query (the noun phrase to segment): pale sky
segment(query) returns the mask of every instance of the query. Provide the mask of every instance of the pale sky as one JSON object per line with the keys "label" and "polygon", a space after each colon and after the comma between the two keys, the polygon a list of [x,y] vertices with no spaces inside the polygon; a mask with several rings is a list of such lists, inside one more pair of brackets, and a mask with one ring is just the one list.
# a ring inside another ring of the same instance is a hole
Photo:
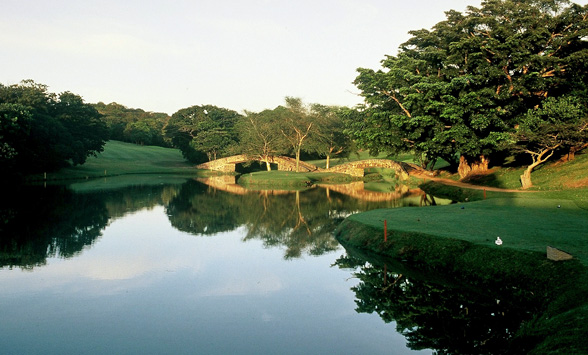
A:
{"label": "pale sky", "polygon": [[[171,114],[188,106],[210,104],[238,111],[259,111],[283,104],[285,96],[301,97],[305,103],[352,106],[363,101],[352,82],[357,75],[356,68],[361,67],[377,69],[386,54],[396,55],[399,45],[409,38],[407,31],[430,27],[445,19],[444,11],[452,9],[463,12],[468,5],[479,6],[480,0],[210,0],[0,0],[0,83],[11,86],[26,78],[48,85],[50,92],[70,91],[83,97],[86,103],[115,102],[129,107]],[[588,0],[576,2],[584,5]]]}

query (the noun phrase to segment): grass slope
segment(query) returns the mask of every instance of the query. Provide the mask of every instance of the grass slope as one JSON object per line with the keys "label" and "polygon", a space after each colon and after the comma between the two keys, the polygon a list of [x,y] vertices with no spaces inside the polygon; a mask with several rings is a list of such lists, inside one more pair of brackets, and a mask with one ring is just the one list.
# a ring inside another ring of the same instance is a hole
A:
{"label": "grass slope", "polygon": [[[534,185],[530,190],[561,190],[588,187],[588,152],[576,155],[576,159],[569,162],[549,162],[538,167],[532,172],[532,180]],[[517,168],[494,168],[488,175],[477,176],[467,179],[467,182],[481,185],[512,189],[517,189],[521,188],[520,177],[525,169],[525,167]]]}
{"label": "grass slope", "polygon": [[[53,173],[47,173],[47,180],[97,178],[98,177],[124,175],[129,174],[195,174],[196,169],[187,162],[182,156],[180,150],[153,146],[143,146],[117,141],[108,141],[105,146],[103,152],[96,157],[89,157],[84,165],[65,168]],[[32,180],[38,179],[43,179],[42,174],[28,177]]]}

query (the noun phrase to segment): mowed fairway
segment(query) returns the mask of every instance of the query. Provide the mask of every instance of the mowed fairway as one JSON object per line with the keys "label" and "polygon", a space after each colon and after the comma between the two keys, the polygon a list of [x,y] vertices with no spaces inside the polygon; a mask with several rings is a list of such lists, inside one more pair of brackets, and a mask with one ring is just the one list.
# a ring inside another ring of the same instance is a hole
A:
{"label": "mowed fairway", "polygon": [[86,163],[80,166],[65,168],[57,172],[47,174],[47,179],[67,179],[86,178],[132,174],[196,174],[196,169],[184,159],[180,151],[176,149],[166,148],[154,146],[141,146],[133,144],[116,141],[108,141],[105,146],[104,151],[96,157],[89,157]]}
{"label": "mowed fairway", "polygon": [[[579,208],[575,202],[567,200],[532,198],[509,198],[507,199],[494,199],[458,204],[420,208],[386,209],[370,211],[348,217],[349,219],[371,226],[383,229],[383,223],[385,219],[389,230],[464,240],[479,245],[483,245],[493,248],[508,248],[540,252],[545,252],[547,246],[559,248],[571,254],[588,267],[588,211]],[[494,243],[499,236],[503,243],[499,247]]]}

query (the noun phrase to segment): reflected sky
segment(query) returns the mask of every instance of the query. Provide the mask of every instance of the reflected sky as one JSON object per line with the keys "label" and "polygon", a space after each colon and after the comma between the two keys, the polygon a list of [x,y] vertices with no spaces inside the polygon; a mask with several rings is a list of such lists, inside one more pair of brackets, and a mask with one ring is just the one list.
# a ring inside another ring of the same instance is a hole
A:
{"label": "reflected sky", "polygon": [[345,252],[341,249],[318,256],[307,256],[284,260],[282,247],[265,248],[261,239],[244,240],[246,228],[206,236],[186,233],[173,228],[163,206],[158,206],[132,213],[111,221],[91,247],[70,259],[48,258],[46,264],[31,271],[0,269],[0,314],[4,315],[0,327],[0,345],[6,354],[119,353],[227,354],[280,353],[398,354],[413,353],[405,347],[406,339],[395,332],[393,324],[386,324],[375,314],[359,314],[355,312],[354,294],[349,289],[357,284],[348,271],[330,265]]}

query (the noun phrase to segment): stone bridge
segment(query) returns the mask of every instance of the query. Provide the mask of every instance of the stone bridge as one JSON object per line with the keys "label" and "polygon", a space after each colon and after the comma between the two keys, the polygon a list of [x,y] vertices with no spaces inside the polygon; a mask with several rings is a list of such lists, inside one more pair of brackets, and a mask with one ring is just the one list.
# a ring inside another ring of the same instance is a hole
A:
{"label": "stone bridge", "polygon": [[[218,159],[195,166],[199,169],[203,169],[226,172],[234,172],[236,164],[238,164],[250,161],[258,161],[265,162],[267,161],[259,156],[251,156],[242,154]],[[277,165],[279,171],[296,171],[296,160],[293,158],[281,156],[272,156],[267,159],[269,162]],[[322,170],[311,164],[299,161],[299,172],[312,172]]]}
{"label": "stone bridge", "polygon": [[[365,168],[377,167],[394,169],[401,179],[406,180],[409,175],[403,164],[398,162],[386,159],[366,159],[368,160],[355,161],[346,163],[332,167],[328,170],[319,168],[313,165],[299,160],[299,172],[327,172],[342,173],[357,177],[363,177]],[[236,164],[252,161],[257,161],[266,162],[259,156],[252,156],[242,154],[219,159],[204,163],[196,166],[197,168],[224,172],[234,172]],[[279,171],[296,171],[296,159],[283,156],[272,156],[267,159],[270,163],[277,164]]]}
{"label": "stone bridge", "polygon": [[363,160],[350,162],[335,166],[323,171],[332,172],[343,173],[351,175],[357,177],[364,177],[364,168],[370,168],[374,167],[394,169],[399,177],[403,180],[407,180],[409,175],[403,164],[392,160],[384,159],[369,159]]}

